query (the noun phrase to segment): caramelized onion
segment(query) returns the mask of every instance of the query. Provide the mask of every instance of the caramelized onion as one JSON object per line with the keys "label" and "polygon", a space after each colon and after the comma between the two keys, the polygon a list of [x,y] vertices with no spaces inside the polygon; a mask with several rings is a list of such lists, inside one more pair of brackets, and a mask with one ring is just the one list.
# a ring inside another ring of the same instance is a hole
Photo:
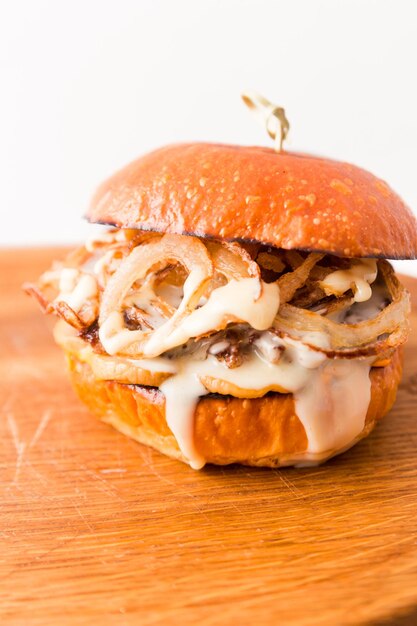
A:
{"label": "caramelized onion", "polygon": [[[348,324],[338,323],[315,312],[298,308],[288,303],[281,306],[274,322],[274,328],[278,332],[302,341],[310,347],[321,350],[332,356],[364,355],[366,353],[377,353],[399,345],[404,342],[408,334],[408,325],[407,318],[410,308],[409,295],[399,282],[388,262],[383,260],[378,262],[378,266],[385,281],[392,302],[373,318],[354,324]],[[329,344],[329,350],[324,350],[313,342],[308,342],[304,340],[306,333],[313,332],[325,337]]]}
{"label": "caramelized onion", "polygon": [[29,295],[35,298],[44,313],[48,312],[47,311],[49,302],[41,290],[36,284],[30,283],[24,283],[22,286],[23,290]]}
{"label": "caramelized onion", "polygon": [[264,269],[272,271],[276,274],[281,274],[285,268],[285,264],[281,257],[276,254],[272,254],[271,252],[260,252],[256,258],[256,262]]}
{"label": "caramelized onion", "polygon": [[262,284],[260,278],[260,269],[258,265],[244,248],[236,243],[211,241],[207,241],[205,244],[210,254],[214,267],[215,273],[208,290],[205,295],[207,296],[215,289],[225,284],[223,278],[227,281],[234,280],[240,280],[244,278],[251,277],[257,278],[259,289],[256,295],[256,300],[260,298],[262,291]]}
{"label": "caramelized onion", "polygon": [[298,251],[294,250],[286,250],[285,249],[284,254],[287,264],[293,268],[291,269],[296,269],[303,263],[304,259],[303,257]]}
{"label": "caramelized onion", "polygon": [[260,272],[259,267],[255,261],[253,261],[249,254],[243,247],[236,243],[208,241],[205,244],[209,252],[214,265],[215,271],[223,275],[228,279],[233,279],[238,280],[245,277],[260,277]]}
{"label": "caramelized onion", "polygon": [[65,302],[61,301],[50,303],[47,308],[47,312],[54,312],[60,317],[68,324],[74,328],[80,330],[86,326],[88,326],[88,323],[84,322],[78,314]]}
{"label": "caramelized onion", "polygon": [[288,302],[292,299],[296,291],[302,287],[306,282],[312,269],[324,256],[324,254],[318,253],[310,253],[300,265],[291,272],[286,273],[279,278],[277,282],[280,290],[280,298],[281,304]]}
{"label": "caramelized onion", "polygon": [[[90,274],[82,271],[78,268],[65,266],[58,269],[56,267],[44,273],[39,280],[39,285],[24,285],[25,292],[36,297],[45,313],[54,313],[65,320],[69,324],[75,328],[80,329],[91,325],[97,317],[99,307],[97,285],[96,278]],[[54,296],[58,290],[58,295]]]}

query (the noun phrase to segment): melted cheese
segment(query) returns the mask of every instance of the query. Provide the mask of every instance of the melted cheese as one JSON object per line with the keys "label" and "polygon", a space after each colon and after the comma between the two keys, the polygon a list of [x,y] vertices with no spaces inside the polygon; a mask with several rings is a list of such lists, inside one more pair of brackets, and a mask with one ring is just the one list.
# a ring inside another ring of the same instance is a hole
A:
{"label": "melted cheese", "polygon": [[59,280],[59,288],[60,292],[54,301],[66,302],[75,312],[79,311],[88,299],[96,296],[98,291],[97,284],[95,277],[89,274],[80,274],[78,270],[71,268],[65,268],[61,270]]}
{"label": "melted cheese", "polygon": [[279,307],[279,287],[274,283],[269,284],[262,282],[262,291],[259,297],[259,280],[252,278],[246,278],[239,280],[232,280],[227,284],[214,290],[210,295],[206,303],[201,307],[193,311],[176,326],[168,323],[159,329],[153,334],[145,348],[145,355],[159,354],[184,343],[191,337],[197,337],[211,332],[215,329],[223,327],[229,322],[236,321],[247,322],[253,328],[257,330],[264,330],[271,327]]}
{"label": "melted cheese", "polygon": [[[279,290],[276,284],[262,283],[262,291],[259,295],[259,282],[255,279],[248,278],[237,281],[232,279],[227,285],[215,289],[204,304],[182,319],[166,321],[148,337],[141,331],[131,331],[125,328],[121,312],[112,312],[101,326],[99,332],[101,342],[108,354],[115,354],[135,342],[143,340],[142,351],[147,358],[135,361],[140,367],[154,371],[165,371],[173,374],[159,386],[166,398],[166,417],[168,425],[174,435],[183,454],[193,468],[202,468],[205,462],[194,445],[194,415],[199,398],[208,393],[202,382],[207,377],[225,381],[241,389],[258,390],[261,396],[265,389],[284,389],[294,394],[296,412],[306,431],[308,442],[307,451],[292,460],[298,463],[317,462],[352,444],[363,429],[370,398],[369,360],[328,360],[322,352],[311,349],[299,341],[287,338],[283,339],[266,330],[271,327],[279,306]],[[204,335],[234,320],[246,322],[254,329],[264,331],[256,342],[250,359],[237,368],[230,369],[212,355],[228,346],[223,341],[200,360],[193,354],[172,360],[164,358],[154,359],[164,352],[187,342],[190,338]],[[333,289],[348,290],[355,284],[355,296],[366,299],[366,288],[374,279],[374,267],[367,261],[351,270],[330,274],[330,283]],[[326,339],[321,333],[312,333],[304,340],[323,348],[327,348]],[[189,298],[195,286],[185,284],[183,302]]]}
{"label": "melted cheese", "polygon": [[183,297],[183,291],[182,287],[165,283],[159,285],[155,292],[164,301],[170,305],[176,308],[180,306],[181,301]]}
{"label": "melted cheese", "polygon": [[375,284],[372,288],[372,295],[370,299],[364,302],[354,304],[346,311],[342,312],[342,316],[336,321],[341,321],[348,324],[355,324],[366,320],[375,318],[387,305],[390,301],[390,297],[385,285]]}
{"label": "melted cheese", "polygon": [[[141,292],[128,296],[124,303],[134,304],[151,316],[155,329],[152,334],[126,329],[121,311],[112,311],[99,329],[100,341],[108,354],[114,355],[138,340],[143,342],[141,347],[145,358],[128,360],[135,366],[151,372],[163,372],[171,375],[159,386],[166,399],[166,420],[186,460],[196,469],[203,467],[206,461],[194,446],[194,417],[199,398],[209,393],[202,381],[206,378],[222,380],[243,390],[259,391],[260,396],[268,389],[283,389],[293,394],[296,413],[304,427],[308,442],[307,451],[284,461],[304,465],[318,462],[351,445],[362,432],[370,400],[371,386],[369,375],[371,360],[328,359],[320,350],[314,350],[297,340],[279,337],[269,331],[279,307],[279,287],[274,283],[268,284],[253,278],[234,280],[212,291],[208,298],[186,316],[180,316],[202,279],[197,270],[190,273],[183,290],[169,286],[169,294],[161,293],[177,310],[176,315],[167,320],[155,311],[150,302],[155,293],[144,285]],[[184,344],[191,338],[205,335],[236,321],[245,322],[258,331],[263,331],[254,344],[250,358],[238,367],[230,369],[214,355],[228,348],[228,342],[224,340],[212,345],[207,354],[193,353],[173,359],[159,357],[162,353]],[[366,305],[354,305],[359,308],[354,314],[368,315],[368,310],[380,305],[381,294],[370,299],[372,292],[370,285],[375,280],[377,271],[375,259],[354,260],[351,269],[332,272],[322,284],[331,293],[341,294],[352,288],[357,303],[369,301]],[[88,298],[95,297],[98,292],[96,277],[65,267],[59,274],[59,300],[67,302],[77,313]],[[305,342],[328,349],[326,336],[321,333],[308,333],[302,338]],[[93,270],[100,272],[103,264],[101,258]]]}
{"label": "melted cheese", "polygon": [[209,349],[209,353],[215,355],[219,354],[224,351],[228,348],[230,344],[227,340],[223,340],[215,343],[211,345]]}
{"label": "melted cheese", "polygon": [[[206,334],[233,321],[239,321],[246,322],[257,330],[265,330],[271,326],[279,307],[279,287],[274,283],[261,283],[262,289],[259,296],[259,281],[254,278],[246,278],[238,281],[232,280],[226,285],[213,290],[205,304],[181,320],[171,318],[153,332],[144,345],[143,352],[149,358],[159,355],[166,351],[183,344],[191,338]],[[126,348],[134,342],[144,340],[144,333],[140,331],[131,331],[125,328],[122,314],[114,310],[107,318],[100,327],[99,334],[102,345],[108,354],[112,355]],[[182,303],[190,297],[189,289],[194,289],[196,285],[188,286],[186,281],[184,288],[184,298],[177,312],[181,311]]]}
{"label": "melted cheese", "polygon": [[101,325],[99,329],[99,336],[101,343],[105,350],[109,355],[113,355],[131,345],[135,341],[143,340],[144,336],[144,332],[140,330],[135,331],[131,331],[125,327],[123,316],[120,312],[113,311]]}
{"label": "melted cheese", "polygon": [[79,277],[79,271],[74,268],[63,268],[59,273],[58,277],[59,279],[59,289],[60,293],[70,293],[75,288],[77,281]]}
{"label": "melted cheese", "polygon": [[126,306],[133,305],[145,313],[149,322],[150,322],[153,328],[158,328],[166,322],[166,318],[158,309],[154,304],[155,302],[155,293],[151,284],[146,281],[138,292],[135,292],[131,295],[126,296],[124,302]]}
{"label": "melted cheese", "polygon": [[[165,396],[165,411],[167,423],[177,442],[184,457],[195,470],[204,467],[205,460],[196,448],[194,440],[195,411],[200,398],[208,393],[201,380],[206,376],[226,381],[242,389],[259,390],[261,396],[266,388],[281,387],[293,393],[296,413],[304,427],[309,445],[305,452],[282,459],[285,463],[301,466],[316,464],[353,445],[364,428],[371,392],[369,373],[371,363],[369,359],[327,359],[323,353],[311,349],[296,340],[280,338],[266,330],[255,344],[255,350],[251,358],[239,367],[231,369],[210,354],[204,359],[197,359],[194,355],[173,359],[163,357],[148,359],[127,359],[133,366],[153,372],[161,372],[171,374],[159,387]],[[271,349],[281,348],[279,362],[272,363],[262,355],[267,353]],[[93,349],[86,345],[83,357],[94,368],[94,364],[89,361]]]}
{"label": "melted cheese", "polygon": [[308,440],[308,453],[319,456],[325,452],[345,448],[360,434],[363,429],[371,394],[371,387],[369,375],[370,366],[369,361],[334,359],[326,359],[322,366],[314,370],[306,385],[294,393],[296,412],[305,429]]}
{"label": "melted cheese", "polygon": [[182,453],[193,469],[201,469],[205,464],[205,459],[198,452],[195,447],[194,440],[194,416],[196,407],[199,397],[208,393],[196,374],[185,371],[186,372],[177,374],[166,380],[160,387],[166,398],[165,413],[167,424],[174,435],[177,442]]}
{"label": "melted cheese", "polygon": [[250,360],[236,368],[230,369],[210,355],[204,360],[195,361],[192,357],[175,360],[176,374],[164,381],[160,387],[166,398],[166,412],[168,424],[175,437],[184,456],[193,468],[198,469],[204,466],[205,461],[195,448],[193,435],[194,429],[194,414],[199,398],[207,393],[200,379],[207,376],[227,381],[243,389],[260,390],[277,385],[293,393],[296,413],[305,429],[308,441],[307,451],[292,460],[298,463],[315,462],[325,459],[341,449],[348,448],[363,430],[370,399],[371,386],[369,376],[370,360],[342,360],[328,359],[321,353],[310,349],[297,341],[279,338],[268,332],[261,338],[264,342],[276,344],[284,348],[279,363],[270,363],[256,351]]}
{"label": "melted cheese", "polygon": [[321,283],[326,293],[330,294],[341,295],[350,289],[353,289],[355,302],[363,302],[371,298],[372,292],[370,285],[375,281],[377,274],[377,263],[376,259],[354,259],[351,268],[344,270],[338,270],[329,274]]}

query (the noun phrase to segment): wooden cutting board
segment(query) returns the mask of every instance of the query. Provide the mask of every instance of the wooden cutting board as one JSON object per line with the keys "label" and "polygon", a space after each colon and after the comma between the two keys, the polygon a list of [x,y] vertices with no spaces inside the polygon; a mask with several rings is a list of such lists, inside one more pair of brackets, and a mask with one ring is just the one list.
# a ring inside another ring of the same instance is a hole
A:
{"label": "wooden cutting board", "polygon": [[[0,251],[0,447],[1,497],[0,520],[0,623],[10,625],[174,625],[300,625],[417,624],[417,307],[412,315],[413,332],[405,352],[405,371],[396,406],[370,437],[348,452],[319,468],[271,470],[209,467],[198,473],[130,440],[93,418],[75,397],[67,380],[63,359],[50,334],[51,323],[40,314],[34,302],[20,292],[21,281],[35,278],[62,249]],[[417,280],[405,280],[417,306]]]}

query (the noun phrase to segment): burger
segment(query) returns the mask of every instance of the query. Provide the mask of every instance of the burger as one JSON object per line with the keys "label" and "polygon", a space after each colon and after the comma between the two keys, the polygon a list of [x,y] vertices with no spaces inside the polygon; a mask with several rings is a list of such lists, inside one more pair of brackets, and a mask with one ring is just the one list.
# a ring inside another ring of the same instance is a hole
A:
{"label": "burger", "polygon": [[401,349],[408,336],[409,297],[387,259],[409,259],[417,257],[417,223],[411,211],[384,181],[353,165],[319,157],[259,147],[194,143],[165,146],[133,162],[99,186],[86,216],[90,222],[102,225],[101,231],[42,275],[37,283],[24,286],[46,312],[56,315],[55,340],[64,350],[75,390],[91,411],[123,433],[199,470],[207,463],[278,467],[314,465],[342,452],[370,433],[378,420],[392,408],[402,371]]}

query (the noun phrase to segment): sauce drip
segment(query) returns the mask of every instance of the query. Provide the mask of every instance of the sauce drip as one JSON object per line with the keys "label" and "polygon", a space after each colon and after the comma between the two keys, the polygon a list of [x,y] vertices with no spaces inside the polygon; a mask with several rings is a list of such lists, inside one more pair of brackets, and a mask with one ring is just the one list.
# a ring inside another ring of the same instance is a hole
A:
{"label": "sauce drip", "polygon": [[[259,339],[265,350],[265,344],[283,348],[280,359],[275,364],[265,359],[260,351],[253,354],[249,361],[234,369],[230,369],[210,354],[203,360],[195,360],[191,356],[175,360],[176,373],[161,384],[160,388],[165,395],[167,423],[174,435],[184,456],[194,469],[200,469],[206,463],[194,446],[194,412],[200,397],[208,393],[201,380],[205,376],[221,379],[233,384],[242,389],[259,390],[261,396],[265,387],[277,387],[293,393],[296,413],[305,429],[308,441],[307,450],[295,459],[299,463],[323,460],[339,450],[350,446],[363,430],[370,399],[371,385],[369,376],[370,366],[369,359],[344,360],[328,359],[324,354],[310,349],[298,341],[281,339],[266,331]],[[162,369],[164,359],[159,359]],[[172,367],[173,362],[166,359]]]}
{"label": "sauce drip", "polygon": [[[257,330],[265,330],[271,326],[279,307],[279,287],[274,283],[267,284],[261,280],[261,291],[259,295],[259,280],[252,278],[246,278],[239,280],[232,280],[227,284],[212,291],[206,303],[175,324],[172,318],[157,328],[146,341],[143,351],[146,357],[151,358],[159,355],[175,347],[185,343],[188,339],[209,333],[214,329],[224,327],[230,322],[238,321],[247,322],[253,328]],[[130,330],[125,328],[122,313],[113,310],[102,324],[99,331],[100,340],[107,353],[112,355],[128,347],[136,340],[142,340],[144,336],[142,331]],[[184,298],[187,296],[184,288]]]}
{"label": "sauce drip", "polygon": [[377,259],[356,259],[352,261],[352,266],[348,269],[335,271],[329,274],[321,283],[326,293],[338,295],[342,295],[347,291],[352,288],[355,302],[363,302],[371,298],[372,292],[370,285],[374,282],[377,276]]}

